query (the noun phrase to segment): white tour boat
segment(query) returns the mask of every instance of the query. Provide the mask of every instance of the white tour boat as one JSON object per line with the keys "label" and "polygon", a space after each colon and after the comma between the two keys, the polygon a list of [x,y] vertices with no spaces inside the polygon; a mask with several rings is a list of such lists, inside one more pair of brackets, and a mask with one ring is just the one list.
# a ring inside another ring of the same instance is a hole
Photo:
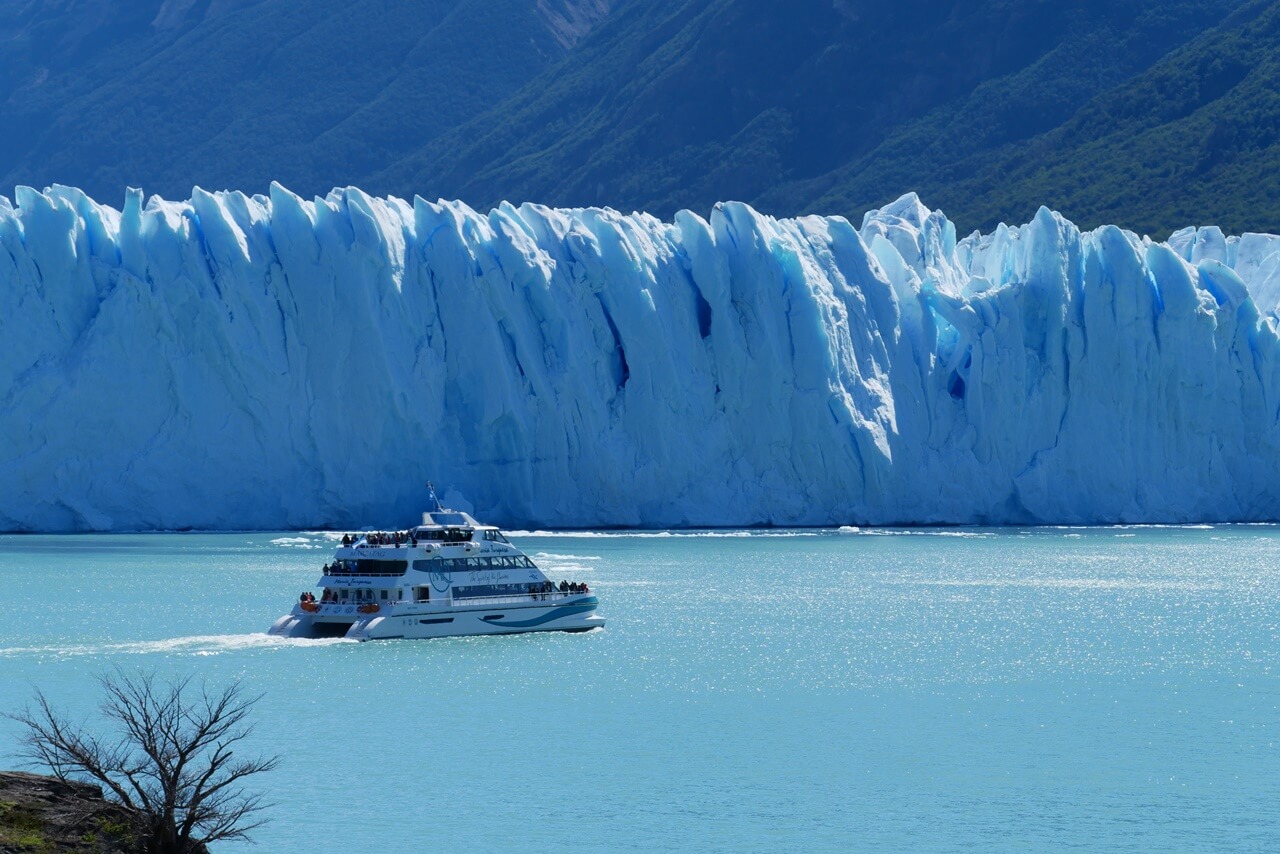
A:
{"label": "white tour boat", "polygon": [[431,493],[437,509],[423,514],[423,525],[404,531],[345,535],[332,563],[326,564],[319,582],[320,596],[305,591],[290,613],[277,620],[268,631],[272,635],[306,638],[340,637],[362,640],[504,634],[538,631],[584,631],[604,626],[605,619],[595,614],[599,601],[584,583],[553,582],[495,527],[478,524],[469,514],[443,508]]}

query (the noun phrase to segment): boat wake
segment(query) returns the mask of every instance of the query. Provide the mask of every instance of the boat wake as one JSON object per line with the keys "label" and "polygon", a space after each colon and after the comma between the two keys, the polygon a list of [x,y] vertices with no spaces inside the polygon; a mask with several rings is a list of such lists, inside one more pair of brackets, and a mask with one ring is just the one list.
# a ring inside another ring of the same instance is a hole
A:
{"label": "boat wake", "polygon": [[27,647],[0,647],[0,658],[33,655],[64,657],[165,654],[208,656],[257,648],[325,646],[348,642],[341,638],[315,639],[301,639],[272,636],[265,633],[191,636],[167,639],[116,643],[76,644],[57,644]]}

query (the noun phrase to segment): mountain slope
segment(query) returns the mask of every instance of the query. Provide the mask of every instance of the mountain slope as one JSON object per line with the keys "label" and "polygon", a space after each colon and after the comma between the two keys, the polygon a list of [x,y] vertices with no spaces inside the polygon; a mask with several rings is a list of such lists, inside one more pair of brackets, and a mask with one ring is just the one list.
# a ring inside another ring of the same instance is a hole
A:
{"label": "mountain slope", "polygon": [[0,8],[0,81],[8,95],[1,105],[0,186],[74,184],[104,198],[122,198],[125,186],[139,186],[172,198],[186,198],[194,184],[264,191],[271,180],[280,178],[306,194],[323,194],[336,185],[358,181],[382,191],[367,179],[386,164],[503,98],[561,57],[609,11],[609,0],[437,0],[411,4],[382,0],[322,0],[301,4],[286,0],[142,0],[122,7],[80,0],[40,0]]}
{"label": "mountain slope", "polygon": [[1030,216],[1042,203],[1056,208],[1085,228],[1115,221],[1159,237],[1190,223],[1214,223],[1230,231],[1280,231],[1280,45],[1280,3],[1268,0],[1249,4],[1120,87],[1096,97],[1060,126],[1024,142],[971,153],[957,146],[953,155],[904,159],[897,153],[939,138],[943,147],[963,131],[958,121],[940,118],[903,130],[853,168],[834,176],[833,187],[813,202],[817,209],[844,208],[870,195],[889,193],[908,180],[952,211],[968,227],[990,228],[998,221]]}
{"label": "mountain slope", "polygon": [[962,231],[1027,218],[1047,203],[1086,227],[1112,221],[1160,236],[1189,222],[1217,222],[1234,231],[1280,230],[1280,176],[1273,168],[1280,125],[1277,0],[904,0],[890,4],[853,0],[645,0],[427,0],[412,7],[389,1],[145,0],[117,9],[87,0],[30,0],[0,7],[0,127],[0,186],[74,184],[101,198],[118,199],[129,184],[179,199],[195,184],[260,192],[275,179],[310,197],[349,184],[383,195],[460,198],[483,208],[505,199],[644,210],[666,218],[682,207],[705,212],[717,201],[740,198],[771,214],[838,213],[852,218],[911,189],[951,211]]}
{"label": "mountain slope", "polygon": [[[574,53],[511,98],[382,172],[379,185],[413,186],[418,192],[489,204],[504,198],[560,204],[604,204],[669,216],[682,206],[705,211],[718,199],[746,199],[774,213],[839,212],[852,215],[909,189],[933,190],[917,180],[946,163],[1030,139],[1061,124],[1098,93],[1132,78],[1238,6],[1239,0],[1208,2],[1149,0],[1117,5],[1109,0],[970,0],[961,4],[924,0],[879,4],[809,0],[783,5],[751,0],[663,0],[623,7],[579,45]],[[929,140],[912,139],[914,148],[886,147],[896,132],[939,114],[965,127],[920,157]],[[861,164],[860,176],[894,174],[895,180],[854,185],[851,164]]]}

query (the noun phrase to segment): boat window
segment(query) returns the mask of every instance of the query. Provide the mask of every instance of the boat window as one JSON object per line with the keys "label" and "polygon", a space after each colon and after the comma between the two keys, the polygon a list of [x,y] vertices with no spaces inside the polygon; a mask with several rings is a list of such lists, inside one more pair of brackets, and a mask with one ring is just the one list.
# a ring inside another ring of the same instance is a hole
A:
{"label": "boat window", "polygon": [[383,601],[387,601],[389,598],[389,591],[384,588],[381,592],[381,597],[380,597]]}
{"label": "boat window", "polygon": [[536,568],[536,564],[528,556],[518,555],[510,556],[458,558],[434,558],[413,560],[413,569],[428,572],[446,572],[464,569],[513,567],[518,568]]}
{"label": "boat window", "polygon": [[465,587],[458,587],[454,589],[454,599],[460,599],[480,597],[499,596],[528,595],[530,591],[530,584],[526,582],[521,583],[480,585]]}
{"label": "boat window", "polygon": [[359,574],[385,574],[398,575],[403,574],[407,566],[407,560],[386,560],[360,559],[355,561],[356,565],[355,572]]}

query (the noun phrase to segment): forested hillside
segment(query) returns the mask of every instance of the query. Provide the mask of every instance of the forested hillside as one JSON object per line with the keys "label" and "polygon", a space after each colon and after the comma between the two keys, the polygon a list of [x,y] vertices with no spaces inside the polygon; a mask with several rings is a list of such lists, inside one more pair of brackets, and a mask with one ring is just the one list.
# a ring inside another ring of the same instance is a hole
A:
{"label": "forested hillside", "polygon": [[1113,222],[1161,236],[1184,224],[1213,222],[1231,230],[1280,230],[1280,148],[1280,0],[900,0],[794,0],[426,0],[419,4],[342,0],[146,0],[117,9],[84,0],[33,0],[0,8],[0,79],[9,95],[0,105],[0,185],[70,183],[103,200],[118,199],[128,185],[182,199],[194,185],[262,192],[276,179],[305,196],[352,184],[378,194],[458,198],[480,208],[505,199],[565,206],[598,205],[670,216],[683,207],[705,213],[717,200],[744,200],[771,214],[836,213],[854,218],[911,190],[950,214],[962,230],[1027,219],[1044,203],[1084,226]]}
{"label": "forested hillside", "polygon": [[[966,148],[961,142],[975,123],[966,114],[939,114],[900,131],[863,161],[833,176],[829,189],[810,204],[817,209],[860,208],[866,198],[892,194],[904,183],[911,183],[967,227],[990,227],[1000,220],[1025,221],[1042,203],[1059,209],[1084,228],[1114,222],[1162,238],[1179,225],[1216,224],[1231,232],[1257,231],[1280,232],[1280,10],[1280,3],[1269,0],[1243,6],[1219,27],[1208,30],[1137,77],[1094,98],[1062,124],[1029,140],[986,148]],[[947,158],[938,149],[956,152]],[[938,139],[933,152],[925,146]]]}
{"label": "forested hillside", "polygon": [[0,187],[70,183],[107,202],[121,199],[127,185],[172,198],[187,198],[193,185],[264,192],[274,178],[307,195],[354,183],[379,191],[412,192],[408,186],[376,187],[369,182],[375,172],[512,93],[559,59],[609,11],[611,0],[308,0],[138,0],[124,4],[91,0],[28,0],[0,6]]}
{"label": "forested hillside", "polygon": [[[1096,171],[1082,177],[1081,196],[1035,196],[1031,181],[1004,174],[1013,158],[1033,164],[1045,149],[1044,140],[1105,92],[1125,93],[1174,50],[1213,42],[1223,17],[1239,7],[1239,0],[1137,0],[1119,5],[1109,0],[971,0],[959,3],[913,0],[890,4],[847,2],[764,3],[759,0],[662,0],[624,7],[556,67],[506,101],[383,172],[384,183],[418,187],[484,205],[504,198],[564,205],[605,204],[668,216],[683,206],[704,211],[718,199],[742,199],[774,214],[843,213],[854,217],[911,189],[956,215],[963,229],[1031,215],[1039,202],[1081,205],[1063,212],[1089,220],[1092,200],[1113,198],[1132,173]],[[1166,94],[1134,107],[1159,116]],[[1122,223],[1136,217],[1135,209],[1107,208]]]}

